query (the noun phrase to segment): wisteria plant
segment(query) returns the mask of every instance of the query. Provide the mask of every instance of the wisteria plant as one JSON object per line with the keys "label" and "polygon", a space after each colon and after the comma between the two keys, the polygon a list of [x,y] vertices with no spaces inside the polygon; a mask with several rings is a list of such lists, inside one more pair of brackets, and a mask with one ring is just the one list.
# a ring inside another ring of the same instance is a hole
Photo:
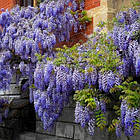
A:
{"label": "wisteria plant", "polygon": [[[16,74],[16,83],[18,84],[20,80],[20,77],[28,79],[22,86],[23,92],[26,88],[30,87],[30,102],[34,102],[33,88],[34,82],[37,87],[37,84],[34,79],[35,73],[33,73],[37,71],[38,66],[36,66],[38,59],[36,54],[40,54],[41,59],[43,54],[44,58],[49,57],[54,57],[55,53],[54,49],[56,45],[56,43],[65,41],[69,41],[70,37],[70,33],[73,29],[75,33],[80,29],[85,28],[85,24],[91,19],[87,17],[86,11],[85,13],[83,9],[84,7],[84,1],[70,0],[65,0],[67,1],[62,0],[54,1],[50,0],[46,0],[42,3],[40,3],[39,7],[30,7],[32,6],[24,7],[19,7],[18,5],[9,11],[1,8],[2,13],[0,16],[0,87],[1,93],[10,90],[10,85],[13,75]],[[39,79],[39,88],[43,90],[43,85],[40,80],[42,80],[37,76]],[[85,18],[85,21],[82,25],[80,19]],[[58,110],[57,116],[59,114]],[[40,110],[41,112],[41,107]]]}
{"label": "wisteria plant", "polygon": [[[57,42],[68,41],[70,38],[70,32],[74,26],[74,32],[77,32],[79,28],[83,27],[84,29],[83,21],[90,21],[85,12],[83,11],[79,17],[79,11],[84,8],[84,1],[66,0],[51,1],[47,0],[40,4],[39,8],[35,8],[31,7],[25,8],[16,7],[9,12],[7,10],[0,15],[0,23],[2,30],[0,33],[0,50],[1,54],[0,61],[0,89],[5,90],[9,88],[11,79],[13,74],[17,73],[17,83],[21,75],[25,77],[29,80],[22,86],[23,90],[28,87],[30,88],[30,101],[34,103],[35,110],[42,121],[45,130],[51,129],[61,113],[64,107],[69,101],[69,97],[74,95],[74,100],[76,101],[75,114],[75,122],[80,124],[83,127],[87,127],[90,135],[94,135],[94,130],[96,126],[102,129],[109,126],[108,131],[115,131],[117,136],[120,137],[123,130],[127,137],[132,136],[140,130],[140,49],[140,17],[138,11],[132,8],[117,14],[112,31],[105,33],[103,29],[105,24],[103,21],[99,23],[97,30],[87,42],[83,44],[78,43],[70,48],[65,45],[61,48],[54,49]],[[112,123],[108,124],[106,116],[107,110],[110,109],[110,104],[114,105],[112,108],[116,114],[112,119]],[[68,3],[71,2],[72,6]],[[2,118],[0,115],[0,121]]]}
{"label": "wisteria plant", "polygon": [[[56,89],[63,91],[63,85],[69,89],[69,83],[71,83],[71,88],[75,94],[74,95],[74,99],[76,100],[75,117],[75,121],[81,124],[82,128],[87,126],[90,134],[93,135],[95,126],[96,126],[102,129],[107,126],[108,126],[105,115],[107,108],[110,104],[115,104],[112,108],[116,114],[112,121],[108,129],[110,131],[116,131],[116,135],[120,137],[123,130],[127,137],[132,136],[140,130],[140,116],[139,112],[140,90],[139,85],[140,67],[139,63],[140,59],[140,47],[139,43],[140,35],[140,22],[139,15],[134,9],[130,9],[127,11],[120,12],[117,16],[115,21],[113,30],[107,34],[103,32],[103,27],[105,23],[101,22],[97,30],[92,37],[84,45],[77,44],[70,48],[65,45],[62,49],[58,48],[58,52],[55,59],[47,59],[52,62],[57,70],[56,71]],[[57,83],[58,78],[61,79],[61,85],[59,82]],[[59,68],[64,71],[59,74]],[[65,81],[68,81],[66,86]],[[66,72],[67,76],[64,74]],[[62,80],[64,83],[62,84]]]}

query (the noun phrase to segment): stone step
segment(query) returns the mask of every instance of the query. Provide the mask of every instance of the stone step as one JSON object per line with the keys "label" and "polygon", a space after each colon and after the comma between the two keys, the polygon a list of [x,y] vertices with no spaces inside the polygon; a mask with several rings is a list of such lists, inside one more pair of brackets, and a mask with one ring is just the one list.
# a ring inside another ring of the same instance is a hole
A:
{"label": "stone step", "polygon": [[26,132],[24,133],[23,133],[16,137],[16,140],[36,140],[36,134],[31,132]]}

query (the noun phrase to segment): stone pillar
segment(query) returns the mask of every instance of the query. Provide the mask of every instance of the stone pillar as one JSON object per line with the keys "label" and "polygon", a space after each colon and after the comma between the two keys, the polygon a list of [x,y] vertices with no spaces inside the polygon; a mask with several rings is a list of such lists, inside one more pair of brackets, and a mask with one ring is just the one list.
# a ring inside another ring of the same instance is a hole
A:
{"label": "stone pillar", "polygon": [[[114,17],[115,17],[116,13],[123,9],[124,5],[126,7],[132,7],[132,5],[131,0],[100,0],[100,6],[99,4],[96,8],[95,6],[91,7],[92,6],[90,3],[91,6],[88,6],[86,9],[88,13],[89,16],[92,17],[93,17],[93,28],[94,26],[93,30],[95,31],[96,28],[95,28],[100,21],[104,21],[106,22],[110,20]],[[99,0],[91,0],[94,1],[94,2],[97,1]],[[139,0],[134,0],[135,2]],[[90,0],[88,0],[90,1],[92,1]]]}
{"label": "stone pillar", "polygon": [[[110,19],[116,15],[116,13],[122,10],[126,10],[124,9],[127,8],[132,7],[132,3],[131,0],[107,0],[107,6],[108,10],[107,15],[108,15],[108,19]],[[134,0],[134,2],[138,2],[140,0]]]}
{"label": "stone pillar", "polygon": [[96,14],[98,15],[99,11],[97,11],[101,8],[102,2],[102,0],[85,0],[85,9],[87,12],[88,16],[92,18],[92,23],[90,23],[87,27],[86,34],[89,35],[93,33],[94,29],[94,28],[97,24],[96,25],[97,21]]}
{"label": "stone pillar", "polygon": [[107,4],[107,0],[100,0],[100,5],[98,7],[94,7],[91,9],[87,11],[89,16],[92,17],[93,17],[93,26],[94,26],[93,30],[97,29],[95,28],[100,21],[105,21],[106,23],[107,19],[107,10],[108,12]]}

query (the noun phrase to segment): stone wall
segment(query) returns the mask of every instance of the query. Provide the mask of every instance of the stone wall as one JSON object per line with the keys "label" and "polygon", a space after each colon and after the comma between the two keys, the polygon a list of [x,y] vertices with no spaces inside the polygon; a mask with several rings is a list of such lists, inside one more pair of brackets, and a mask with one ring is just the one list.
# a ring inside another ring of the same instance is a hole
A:
{"label": "stone wall", "polygon": [[[11,99],[13,97],[17,97],[11,103],[9,115],[7,119],[0,124],[0,140],[117,140],[116,134],[112,134],[108,133],[107,129],[102,130],[104,131],[99,130],[101,129],[95,128],[95,134],[94,136],[90,136],[87,131],[87,128],[83,129],[80,125],[75,123],[74,119],[74,115],[75,103],[72,98],[71,96],[70,101],[70,102],[64,109],[60,117],[55,124],[52,130],[50,131],[46,131],[43,129],[43,125],[41,121],[35,113],[33,105],[29,103],[29,99],[28,94],[29,96],[28,89],[24,92],[21,91],[21,86],[16,86],[15,79],[16,78],[13,78],[11,86],[11,91],[4,94],[5,95],[0,94],[5,97],[10,95]],[[113,113],[110,108],[106,115],[108,122],[107,120],[108,124],[111,121],[113,114]],[[139,136],[132,137],[130,140],[139,140],[140,138],[140,133]],[[119,140],[127,140],[123,133],[121,137]],[[22,84],[24,80],[20,83]]]}
{"label": "stone wall", "polygon": [[[119,11],[124,7],[131,7],[132,5],[132,4],[131,0],[108,0],[109,2],[108,1],[108,7],[112,7],[112,8],[117,10],[115,11]],[[113,4],[113,7],[109,5],[111,3]],[[137,1],[139,0],[135,0],[133,1]],[[111,1],[111,2],[110,2],[110,1]]]}
{"label": "stone wall", "polygon": [[17,87],[16,82],[16,75],[14,75],[12,80],[11,82],[10,91],[4,92],[0,91],[0,97],[5,98],[10,98],[11,100],[9,110],[8,118],[2,121],[4,122],[0,123],[0,140],[15,140],[15,139],[17,136],[16,135],[23,131],[27,130],[28,131],[34,131],[35,133],[36,121],[36,117],[34,109],[33,104],[29,104],[29,97],[28,90],[24,91],[26,92],[21,92],[21,85],[24,80],[22,82],[22,78],[20,81],[21,81],[19,85]]}
{"label": "stone wall", "polygon": [[[70,102],[64,109],[60,117],[56,123],[51,131],[46,131],[43,129],[43,125],[37,115],[35,115],[34,109],[32,104],[29,104],[27,97],[24,92],[24,96],[19,99],[21,100],[17,99],[11,104],[11,107],[8,119],[4,121],[4,122],[0,124],[0,140],[118,140],[114,133],[113,134],[109,134],[106,128],[102,132],[99,128],[95,128],[95,135],[91,137],[88,133],[86,127],[85,129],[83,128],[79,125],[75,123],[74,118],[74,113],[75,103],[72,99],[72,97],[71,96]],[[113,115],[113,111],[109,111],[107,114],[107,118],[108,122],[110,121]],[[140,135],[136,137],[133,137],[129,140],[139,140],[140,136]],[[119,140],[127,140],[127,139],[122,133],[122,137]],[[21,95],[23,94],[22,92]]]}
{"label": "stone wall", "polygon": [[[107,0],[108,14],[108,19],[112,19],[113,16],[118,12],[122,10],[125,10],[124,7],[128,7],[126,8],[132,7],[132,3],[131,0]],[[139,0],[134,0],[135,2]]]}
{"label": "stone wall", "polygon": [[[131,0],[100,0],[100,5],[97,7],[92,8],[87,11],[89,16],[93,17],[93,28],[94,26],[93,30],[95,31],[96,28],[95,28],[100,21],[104,21],[107,22],[107,21],[112,19],[116,14],[118,12],[125,6],[126,7],[131,7],[132,5]],[[136,1],[140,1],[138,0],[133,0]]]}

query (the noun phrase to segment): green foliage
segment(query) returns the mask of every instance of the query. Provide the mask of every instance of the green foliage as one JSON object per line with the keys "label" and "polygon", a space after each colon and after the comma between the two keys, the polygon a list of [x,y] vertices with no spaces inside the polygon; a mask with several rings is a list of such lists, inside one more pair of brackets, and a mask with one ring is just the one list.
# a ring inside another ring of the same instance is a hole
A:
{"label": "green foliage", "polygon": [[96,119],[97,128],[98,126],[102,131],[103,127],[104,129],[107,123],[105,115],[99,110],[100,111],[96,111],[95,113]]}
{"label": "green foliage", "polygon": [[37,57],[38,61],[42,62],[41,61],[45,58],[45,55],[37,54],[36,52],[35,56]]}
{"label": "green foliage", "polygon": [[90,89],[82,89],[84,90],[80,90],[76,91],[76,94],[74,96],[74,100],[79,101],[82,106],[86,106],[91,108],[92,110],[96,108],[96,103],[94,98],[93,98],[97,93],[98,92],[95,88],[94,90]]}
{"label": "green foliage", "polygon": [[[57,53],[57,55],[56,59],[54,59],[54,64],[58,66],[60,66],[62,64],[67,65],[70,69],[70,67],[72,68],[77,66],[77,68],[79,63],[78,59],[80,55],[78,53],[77,47],[81,44],[79,44],[78,43],[73,46],[74,47],[68,48],[67,46],[63,46],[63,48],[59,48],[55,49],[60,52]],[[67,59],[68,58],[70,59]]]}
{"label": "green foliage", "polygon": [[111,124],[110,125],[108,129],[109,132],[114,132],[116,129],[116,125],[120,123],[120,120],[116,119],[113,119]]}
{"label": "green foliage", "polygon": [[121,62],[115,51],[116,48],[111,40],[112,39],[108,40],[105,38],[107,37],[105,33],[101,33],[100,36],[100,38],[97,43],[93,46],[93,50],[91,52],[90,50],[87,52],[88,58],[85,58],[85,62],[86,61],[90,64],[96,67],[98,69],[96,70],[101,70],[102,72],[112,70],[112,71],[116,71],[116,67],[120,65],[121,63]]}
{"label": "green foliage", "polygon": [[118,116],[122,115],[121,114],[120,109],[120,105],[114,105],[113,109],[115,110],[115,114]]}
{"label": "green foliage", "polygon": [[95,98],[99,100],[97,101],[103,101],[107,104],[109,104],[111,102],[110,98],[109,98],[106,96],[101,94],[101,93],[96,87],[92,86],[91,88],[87,88],[87,87],[82,90],[78,90],[76,91],[74,96],[74,100],[80,102],[81,105],[85,107],[85,106],[90,108],[90,109],[94,110],[96,109],[96,105]]}
{"label": "green foliage", "polygon": [[134,122],[134,134],[136,135],[140,130],[140,120],[138,119],[137,118]]}
{"label": "green foliage", "polygon": [[119,89],[122,95],[121,94],[120,99],[122,99],[126,100],[130,108],[132,108],[132,107],[136,108],[140,107],[140,85],[137,81],[133,81],[133,78],[131,77],[129,78],[120,85],[118,87],[117,85],[118,91]]}
{"label": "green foliage", "polygon": [[29,88],[35,89],[36,88],[34,84],[32,84]]}
{"label": "green foliage", "polygon": [[39,6],[41,2],[41,0],[37,0],[37,6]]}
{"label": "green foliage", "polygon": [[85,24],[91,22],[92,20],[92,18],[88,16],[87,11],[83,10],[82,11],[78,10],[74,12],[74,11],[71,10],[71,14],[74,15],[78,14],[79,16],[79,21],[81,24]]}
{"label": "green foliage", "polygon": [[[116,71],[116,67],[122,65],[121,59],[117,56],[116,51],[116,46],[114,46],[112,39],[108,37],[106,33],[102,32],[103,27],[107,24],[103,22],[99,23],[98,28],[101,31],[93,33],[93,38],[86,43],[84,44],[82,49],[87,50],[80,53],[79,52],[80,45],[79,43],[69,48],[67,46],[63,46],[63,48],[61,48],[57,49],[58,53],[54,61],[54,64],[59,66],[60,65],[64,65],[68,67],[73,69],[78,68],[78,70],[84,73],[85,71],[82,66],[86,63],[85,62],[89,64],[89,68],[87,70],[89,73],[94,71],[94,67],[98,72],[103,72],[111,70],[112,71],[116,74],[118,74]],[[100,91],[94,86],[90,87],[88,86],[81,90],[75,91],[74,100],[79,101],[82,106],[90,108],[91,110],[95,110],[96,121],[97,126],[101,129],[103,129],[106,125],[107,124],[105,114],[100,111],[101,110],[96,110],[96,104],[95,99],[99,101],[103,100],[106,103],[111,103],[111,99]],[[114,109],[118,117],[120,114],[120,104],[114,104],[116,105]],[[92,43],[92,41],[94,37],[96,41]],[[117,97],[118,99],[120,94],[119,93]],[[118,90],[118,89],[119,88],[115,89]],[[113,90],[112,93],[114,92]]]}
{"label": "green foliage", "polygon": [[79,20],[82,24],[91,22],[92,20],[92,18],[88,16],[86,11],[83,10],[81,13],[81,18],[80,16]]}
{"label": "green foliage", "polygon": [[101,21],[96,25],[101,28],[105,27],[106,23],[107,22]]}
{"label": "green foliage", "polygon": [[92,21],[92,18],[87,15],[87,11],[83,10],[84,11],[80,12],[80,18],[79,19],[80,23],[85,24],[83,23],[88,23]]}
{"label": "green foliage", "polygon": [[[111,93],[116,95],[117,93],[117,98],[120,100],[126,100],[127,103],[129,108],[139,108],[140,106],[140,84],[131,77],[128,77],[122,84],[114,87],[110,90]],[[133,121],[134,125],[134,134],[136,135],[140,130],[140,121],[138,117]],[[111,132],[115,131],[116,127],[116,125],[120,123],[120,120],[116,119],[113,119],[111,124],[108,129],[110,133]],[[116,102],[113,108],[113,109],[115,112],[117,118],[121,115],[120,108],[120,102],[118,102],[120,101]]]}
{"label": "green foliage", "polygon": [[81,13],[83,16],[87,15],[87,11],[83,10]]}
{"label": "green foliage", "polygon": [[[122,63],[119,57],[117,56],[116,51],[116,46],[114,46],[113,42],[110,37],[107,37],[107,34],[102,32],[99,33],[95,33],[94,32],[93,37],[97,38],[96,43],[93,45],[92,41],[89,40],[88,42],[84,44],[84,48],[82,49],[86,49],[87,46],[87,51],[83,52],[84,53],[79,53],[78,49],[80,45],[81,44],[77,44],[70,48],[66,47],[65,45],[63,49],[60,48],[56,50],[60,50],[59,51],[55,60],[54,61],[55,64],[58,65],[64,64],[69,67],[79,67],[77,68],[83,71],[80,66],[81,66],[82,63],[86,62],[91,65],[94,66],[99,72],[101,69],[101,72],[112,70],[112,71],[116,72],[116,67],[117,67],[122,64]],[[105,23],[101,23],[103,24],[100,24],[101,28]],[[91,49],[88,49],[89,44],[91,47]],[[77,60],[81,59],[80,60],[80,61]]]}

